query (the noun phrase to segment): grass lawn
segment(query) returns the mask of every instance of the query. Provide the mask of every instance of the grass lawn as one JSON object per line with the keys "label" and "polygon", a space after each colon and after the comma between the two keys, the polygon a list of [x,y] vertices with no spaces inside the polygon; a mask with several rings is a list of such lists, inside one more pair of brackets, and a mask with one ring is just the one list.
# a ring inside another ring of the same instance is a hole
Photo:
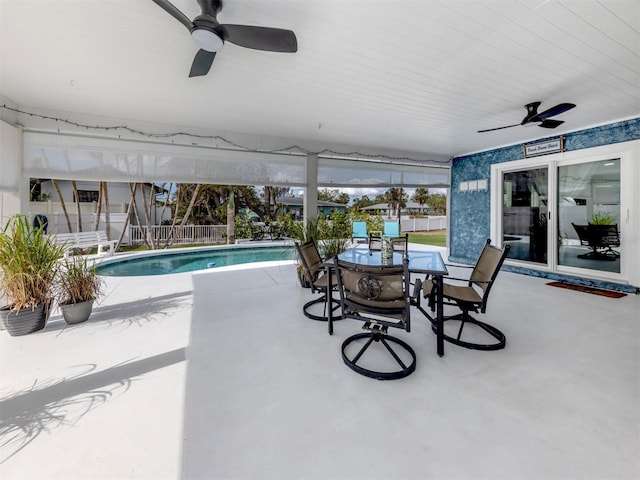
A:
{"label": "grass lawn", "polygon": [[435,230],[437,231],[421,232],[415,232],[409,233],[408,238],[409,242],[443,247],[446,247],[446,230]]}

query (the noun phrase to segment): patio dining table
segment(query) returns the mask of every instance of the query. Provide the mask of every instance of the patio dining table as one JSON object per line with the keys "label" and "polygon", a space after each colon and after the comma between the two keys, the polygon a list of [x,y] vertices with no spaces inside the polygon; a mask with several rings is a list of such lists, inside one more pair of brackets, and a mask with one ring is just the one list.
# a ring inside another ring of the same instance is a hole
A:
{"label": "patio dining table", "polygon": [[[405,252],[393,252],[393,260],[383,262],[381,251],[372,251],[368,248],[358,247],[353,247],[338,255],[339,260],[362,265],[374,266],[395,265],[401,265],[405,254],[409,261],[408,269],[410,273],[432,275],[436,286],[436,314],[435,321],[437,344],[437,354],[442,357],[444,353],[443,299],[442,292],[442,280],[444,276],[448,275],[448,271],[440,253],[436,251],[409,250]],[[332,277],[330,270],[335,269],[334,260],[328,260],[324,264],[328,270],[328,292],[332,291]],[[329,334],[333,334],[333,314],[331,308],[327,308],[328,316],[328,326]],[[327,302],[330,302],[331,293],[327,293]]]}

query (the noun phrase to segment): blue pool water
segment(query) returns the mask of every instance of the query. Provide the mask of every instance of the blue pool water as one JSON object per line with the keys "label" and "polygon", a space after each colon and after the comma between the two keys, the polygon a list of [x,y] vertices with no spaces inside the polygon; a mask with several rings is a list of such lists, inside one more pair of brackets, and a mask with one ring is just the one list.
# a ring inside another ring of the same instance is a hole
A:
{"label": "blue pool water", "polygon": [[106,263],[97,267],[98,274],[105,276],[135,276],[158,275],[187,272],[248,263],[283,260],[293,260],[297,258],[297,254],[295,248],[291,246],[274,247],[226,248],[214,248],[203,250],[184,252],[177,251],[173,253],[158,253],[145,256]]}

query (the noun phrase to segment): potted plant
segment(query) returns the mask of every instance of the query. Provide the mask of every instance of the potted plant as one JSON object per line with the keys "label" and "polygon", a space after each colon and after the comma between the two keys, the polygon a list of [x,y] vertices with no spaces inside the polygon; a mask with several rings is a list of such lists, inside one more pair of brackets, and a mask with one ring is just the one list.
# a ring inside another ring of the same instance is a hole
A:
{"label": "potted plant", "polygon": [[75,324],[83,322],[87,320],[91,314],[94,301],[101,293],[103,283],[102,278],[98,276],[94,265],[89,263],[86,257],[73,257],[66,260],[59,271],[57,287],[57,299],[64,318],[67,324]]}
{"label": "potted plant", "polygon": [[8,304],[0,308],[0,320],[4,328],[13,336],[25,335],[42,329],[46,324],[54,294],[53,288],[59,265],[58,259],[63,256],[63,246],[56,243],[54,239],[46,235],[42,226],[33,226],[26,216],[18,215],[11,217],[0,234],[0,296],[7,299]]}
{"label": "potted plant", "polygon": [[607,211],[602,213],[593,213],[590,223],[592,225],[611,225],[615,224],[615,220]]}
{"label": "potted plant", "polygon": [[[303,244],[312,239],[317,239],[319,235],[318,230],[318,223],[317,219],[313,218],[307,220],[306,226],[304,222],[300,221],[293,222],[288,228],[287,235],[301,244]],[[306,276],[305,270],[301,260],[299,258],[296,267],[296,271],[301,287],[305,288],[309,288],[312,286]]]}

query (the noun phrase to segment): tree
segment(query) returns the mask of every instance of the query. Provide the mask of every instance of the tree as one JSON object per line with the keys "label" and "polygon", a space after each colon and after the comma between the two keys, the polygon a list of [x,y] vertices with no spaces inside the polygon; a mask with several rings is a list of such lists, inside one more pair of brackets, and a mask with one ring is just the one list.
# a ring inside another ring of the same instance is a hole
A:
{"label": "tree", "polygon": [[389,217],[391,216],[391,212],[397,212],[398,219],[400,216],[400,210],[406,206],[407,196],[401,187],[391,187],[386,193],[386,201],[389,207]]}
{"label": "tree", "polygon": [[65,216],[66,221],[68,229],[68,233],[73,231],[71,225],[70,219],[69,216],[60,188],[55,179],[51,179],[52,184],[57,193],[58,197],[60,201],[61,207]]}
{"label": "tree", "polygon": [[446,215],[446,196],[443,194],[434,194],[429,196],[429,205],[433,214],[438,215]]}
{"label": "tree", "polygon": [[235,191],[231,190],[228,197],[226,212],[227,210],[227,244],[235,244],[235,211],[234,192]]}
{"label": "tree", "polygon": [[340,192],[337,198],[336,199],[336,203],[338,203],[346,205],[349,203],[350,199],[350,197],[348,193],[344,192]]}
{"label": "tree", "polygon": [[416,202],[420,205],[420,212],[423,213],[423,209],[425,204],[427,204],[429,197],[429,192],[427,188],[420,187],[415,190],[413,197],[412,195],[412,200]]}
{"label": "tree", "polygon": [[[115,249],[117,250],[120,246],[124,237],[124,235],[130,222],[131,215],[134,205],[134,201],[130,201],[128,206],[124,224],[117,242]],[[135,194],[137,187],[137,183],[129,183],[130,192],[132,193],[132,198],[135,198]]]}
{"label": "tree", "polygon": [[76,232],[82,232],[82,223],[80,203],[79,195],[76,182],[72,179],[71,184],[75,199],[76,211],[77,218],[76,221]]}
{"label": "tree", "polygon": [[331,190],[327,188],[323,188],[325,189],[318,189],[317,199],[323,201],[328,201],[332,202],[335,201],[335,197],[339,192],[337,189]]}
{"label": "tree", "polygon": [[264,218],[262,219],[274,220],[276,216],[278,205],[277,201],[278,197],[290,192],[290,187],[265,186],[264,189]]}
{"label": "tree", "polygon": [[105,229],[107,237],[110,241],[111,238],[110,215],[109,200],[107,182],[103,182],[103,200],[105,211]]}
{"label": "tree", "polygon": [[367,195],[364,195],[359,198],[355,198],[353,201],[352,206],[352,211],[357,211],[361,210],[361,209],[374,204],[375,202],[368,197]]}

